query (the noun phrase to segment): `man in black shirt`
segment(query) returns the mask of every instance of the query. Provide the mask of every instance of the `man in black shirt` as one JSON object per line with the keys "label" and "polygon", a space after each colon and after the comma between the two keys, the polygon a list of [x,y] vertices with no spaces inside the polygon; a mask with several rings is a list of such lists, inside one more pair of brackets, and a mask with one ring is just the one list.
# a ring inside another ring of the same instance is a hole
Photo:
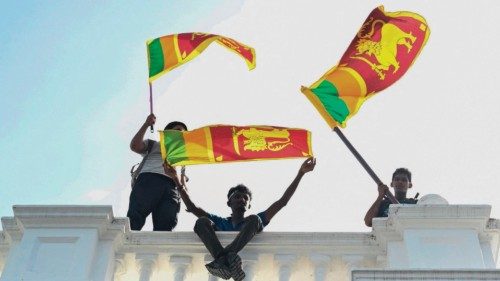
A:
{"label": "man in black shirt", "polygon": [[366,226],[371,227],[372,225],[372,219],[375,217],[387,217],[388,215],[389,205],[397,203],[402,204],[417,204],[417,199],[410,198],[406,198],[408,189],[412,187],[411,178],[411,173],[408,169],[404,168],[397,168],[393,174],[392,178],[391,187],[393,187],[395,192],[395,197],[399,202],[393,202],[387,194],[392,194],[388,187],[384,184],[380,184],[378,187],[378,197],[367,212],[364,219]]}

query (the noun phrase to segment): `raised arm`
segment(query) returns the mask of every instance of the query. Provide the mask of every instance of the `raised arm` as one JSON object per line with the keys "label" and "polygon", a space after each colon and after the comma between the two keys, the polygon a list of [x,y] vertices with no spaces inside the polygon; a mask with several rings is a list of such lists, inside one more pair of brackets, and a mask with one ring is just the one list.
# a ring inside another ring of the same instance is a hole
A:
{"label": "raised arm", "polygon": [[202,209],[194,204],[191,200],[188,193],[187,194],[187,189],[185,185],[184,179],[180,180],[174,167],[171,166],[164,162],[164,166],[165,174],[169,176],[173,179],[180,194],[182,200],[186,206],[186,211],[189,212],[193,213],[195,216],[200,217],[205,217],[209,215]]}
{"label": "raised arm", "polygon": [[367,212],[364,219],[365,223],[366,226],[371,227],[372,225],[372,219],[377,216],[378,212],[379,212],[380,206],[386,194],[391,193],[388,187],[384,184],[380,184],[379,186],[378,184],[378,196],[374,203],[371,206]]}
{"label": "raised arm", "polygon": [[130,149],[135,152],[138,153],[143,153],[146,151],[146,147],[144,144],[143,139],[146,131],[148,127],[155,124],[156,118],[154,114],[150,114],[147,118],[143,125],[140,128],[136,134],[135,134],[130,143]]}
{"label": "raised arm", "polygon": [[286,190],[280,199],[272,204],[265,212],[266,219],[269,221],[285,206],[286,206],[290,199],[292,197],[296,190],[304,174],[313,170],[315,166],[316,162],[315,158],[311,157],[304,161],[304,162],[301,166],[296,177],[290,185]]}

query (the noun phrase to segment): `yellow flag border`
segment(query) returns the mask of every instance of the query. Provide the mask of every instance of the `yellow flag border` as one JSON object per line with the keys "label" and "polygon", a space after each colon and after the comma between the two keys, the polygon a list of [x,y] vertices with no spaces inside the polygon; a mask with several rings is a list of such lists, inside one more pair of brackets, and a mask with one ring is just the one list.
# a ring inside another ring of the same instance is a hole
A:
{"label": "yellow flag border", "polygon": [[[208,157],[210,162],[202,162],[194,160],[185,160],[178,162],[174,164],[168,163],[174,167],[190,165],[213,164],[221,164],[239,162],[261,161],[272,160],[298,159],[301,158],[312,157],[314,156],[312,148],[312,132],[306,129],[300,128],[293,128],[276,126],[264,125],[247,125],[241,126],[221,124],[215,125],[208,125],[197,129],[203,128],[206,132],[205,135],[207,139],[207,145]],[[306,131],[307,133],[306,139],[308,150],[306,155],[302,152],[303,156],[278,157],[274,158],[258,158],[237,160],[225,161],[216,161],[213,152],[213,145],[209,128],[214,127],[219,127],[217,126],[234,127],[248,127],[271,128],[284,128],[288,130],[295,130]],[[160,139],[162,158],[166,160],[166,149],[164,143],[164,136],[160,132]],[[161,130],[157,131],[161,132]]]}
{"label": "yellow flag border", "polygon": [[[253,70],[256,66],[256,58],[255,49],[247,45],[243,44],[238,41],[231,38],[219,35],[206,33],[206,34],[215,35],[205,40],[192,51],[186,58],[182,58],[182,55],[178,47],[178,34],[174,34],[174,46],[178,62],[177,64],[167,68],[153,76],[148,78],[148,80],[150,83],[156,80],[161,76],[182,65],[190,61],[203,52],[209,45],[215,41],[220,45],[224,46],[227,49],[241,57],[245,62],[249,70]],[[250,48],[253,58],[252,62],[249,61],[239,53],[233,49],[228,47],[218,40],[221,38],[228,39],[235,41],[240,45]],[[147,56],[148,62],[148,67],[150,64],[149,57],[149,50],[148,45],[155,39],[151,39],[146,41]]]}

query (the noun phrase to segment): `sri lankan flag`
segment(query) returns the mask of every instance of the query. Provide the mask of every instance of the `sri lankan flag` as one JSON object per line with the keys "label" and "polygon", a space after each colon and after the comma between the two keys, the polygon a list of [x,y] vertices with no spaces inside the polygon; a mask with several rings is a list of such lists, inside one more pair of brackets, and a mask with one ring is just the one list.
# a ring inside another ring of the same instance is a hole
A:
{"label": "sri lankan flag", "polygon": [[167,72],[193,59],[206,49],[211,43],[215,41],[230,50],[242,57],[246,62],[249,69],[255,68],[255,50],[233,39],[217,35],[197,32],[195,33],[185,33],[169,35],[147,41],[149,73],[149,82],[151,82]]}
{"label": "sri lankan flag", "polygon": [[399,12],[385,12],[381,5],[370,13],[346,51],[338,64],[331,69],[316,82],[309,87],[302,86],[301,90],[312,103],[332,128],[337,126],[346,127],[346,121],[358,111],[363,102],[378,92],[383,90],[391,85],[404,75],[416,59],[428,39],[430,32],[428,25],[423,17],[415,13],[403,11]]}
{"label": "sri lankan flag", "polygon": [[311,134],[308,130],[278,127],[264,126],[246,126],[215,125],[204,127],[190,131],[183,131],[170,130],[160,131],[160,142],[161,152],[163,159],[173,166],[241,161],[280,159],[287,158],[308,157],[312,156],[311,141]]}

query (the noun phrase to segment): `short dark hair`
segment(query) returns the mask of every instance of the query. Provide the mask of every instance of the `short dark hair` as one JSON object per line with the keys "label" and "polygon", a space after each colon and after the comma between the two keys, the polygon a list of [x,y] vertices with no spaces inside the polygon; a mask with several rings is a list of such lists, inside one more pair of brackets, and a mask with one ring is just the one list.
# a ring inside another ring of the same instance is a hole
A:
{"label": "short dark hair", "polygon": [[173,121],[169,123],[168,123],[164,129],[165,130],[170,130],[177,126],[182,126],[186,131],[188,130],[186,125],[182,122],[178,121]]}
{"label": "short dark hair", "polygon": [[411,179],[412,175],[410,171],[406,168],[397,168],[394,172],[392,176],[392,179],[394,179],[394,177],[398,174],[402,174],[407,176],[410,183],[411,181]]}
{"label": "short dark hair", "polygon": [[239,192],[248,194],[250,198],[251,201],[252,197],[252,193],[248,187],[242,184],[238,184],[238,185],[229,189],[227,196],[228,200],[229,200],[232,195],[236,192]]}

